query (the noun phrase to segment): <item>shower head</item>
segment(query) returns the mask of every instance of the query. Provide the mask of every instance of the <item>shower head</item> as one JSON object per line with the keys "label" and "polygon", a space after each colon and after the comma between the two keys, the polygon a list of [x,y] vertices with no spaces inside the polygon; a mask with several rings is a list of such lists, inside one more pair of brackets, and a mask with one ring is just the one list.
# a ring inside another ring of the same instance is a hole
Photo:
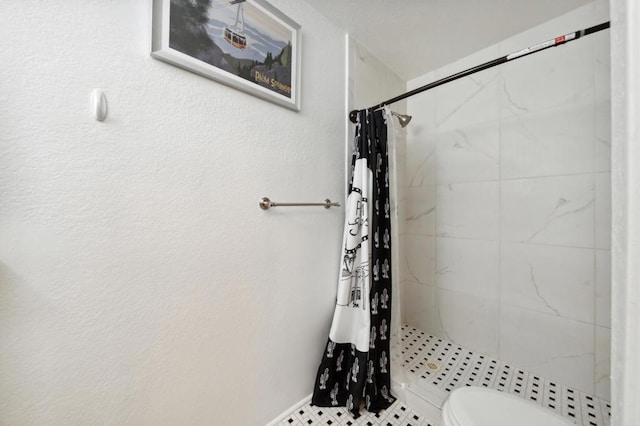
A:
{"label": "shower head", "polygon": [[402,128],[406,127],[408,125],[412,118],[412,116],[404,114],[399,114],[395,112],[392,111],[391,114],[397,117]]}

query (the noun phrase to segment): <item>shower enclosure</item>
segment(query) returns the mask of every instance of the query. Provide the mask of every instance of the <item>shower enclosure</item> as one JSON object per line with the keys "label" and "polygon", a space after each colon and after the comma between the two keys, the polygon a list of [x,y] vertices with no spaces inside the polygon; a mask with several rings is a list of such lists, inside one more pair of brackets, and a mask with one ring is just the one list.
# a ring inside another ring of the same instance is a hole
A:
{"label": "shower enclosure", "polygon": [[[395,308],[404,325],[404,339],[392,356],[402,368],[396,368],[396,391],[401,398],[424,402],[425,410],[439,405],[453,387],[469,384],[494,387],[523,396],[584,424],[609,424],[609,401],[611,184],[610,149],[609,31],[603,31],[571,43],[449,83],[391,106],[396,111],[414,116],[406,130],[396,129],[397,204],[400,290],[402,303]],[[377,104],[382,100],[547,39],[609,20],[607,2],[599,0],[423,76],[404,83],[356,42],[350,42],[350,90],[353,109]]]}

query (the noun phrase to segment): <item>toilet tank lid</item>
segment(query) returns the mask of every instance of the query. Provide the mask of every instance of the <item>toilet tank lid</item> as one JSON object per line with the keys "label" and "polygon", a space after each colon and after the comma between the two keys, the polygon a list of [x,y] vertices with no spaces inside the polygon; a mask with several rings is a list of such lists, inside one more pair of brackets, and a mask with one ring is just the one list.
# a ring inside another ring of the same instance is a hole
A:
{"label": "toilet tank lid", "polygon": [[460,426],[511,426],[515,425],[522,426],[575,426],[574,424],[549,410],[516,396],[495,390],[482,387],[463,387],[452,392],[447,402],[449,412]]}

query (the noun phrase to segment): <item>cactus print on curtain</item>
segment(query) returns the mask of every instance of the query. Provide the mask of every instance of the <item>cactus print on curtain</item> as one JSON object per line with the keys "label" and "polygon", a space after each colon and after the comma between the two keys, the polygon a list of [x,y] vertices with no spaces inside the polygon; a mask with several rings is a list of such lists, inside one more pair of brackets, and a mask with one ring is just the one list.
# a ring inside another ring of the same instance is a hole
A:
{"label": "cactus print on curtain", "polygon": [[324,407],[344,406],[357,418],[362,408],[375,413],[390,406],[395,400],[390,391],[391,267],[391,232],[387,138],[387,121],[391,117],[387,109],[374,111],[359,110],[356,127],[352,165],[352,174],[347,202],[340,276],[338,286],[336,306],[328,340],[317,375],[311,404]]}

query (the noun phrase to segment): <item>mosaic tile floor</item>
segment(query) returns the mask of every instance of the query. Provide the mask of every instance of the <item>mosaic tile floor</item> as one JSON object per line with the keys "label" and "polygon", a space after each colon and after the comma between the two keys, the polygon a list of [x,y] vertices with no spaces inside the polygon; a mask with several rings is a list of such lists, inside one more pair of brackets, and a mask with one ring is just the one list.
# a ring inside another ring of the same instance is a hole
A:
{"label": "mosaic tile floor", "polygon": [[[403,325],[402,330],[402,347],[403,367],[412,391],[436,406],[441,407],[451,391],[462,386],[482,386],[510,393],[528,400],[547,408],[581,426],[610,426],[610,403],[604,400],[484,355],[479,354],[441,338],[435,337],[408,325]],[[364,413],[355,421],[344,407],[330,408],[314,407],[307,403],[289,413],[273,426],[306,425],[354,425],[399,426],[432,426],[440,422],[427,419],[400,402],[396,402],[389,409],[377,414]]]}
{"label": "mosaic tile floor", "polygon": [[455,344],[433,336],[413,327],[404,325],[402,338],[404,369],[418,389],[424,389],[428,394],[427,399],[440,406],[452,390],[462,386],[482,386],[507,392],[529,400],[569,419],[579,425],[588,426],[610,426],[610,403],[604,400],[518,368],[497,360],[474,352]]}
{"label": "mosaic tile floor", "polygon": [[316,407],[306,404],[290,413],[283,420],[275,425],[279,426],[302,425],[358,425],[393,426],[434,426],[425,419],[411,410],[405,405],[399,402],[395,402],[389,409],[385,410],[378,414],[363,413],[357,420],[354,420],[344,407],[332,408],[320,407]]}

